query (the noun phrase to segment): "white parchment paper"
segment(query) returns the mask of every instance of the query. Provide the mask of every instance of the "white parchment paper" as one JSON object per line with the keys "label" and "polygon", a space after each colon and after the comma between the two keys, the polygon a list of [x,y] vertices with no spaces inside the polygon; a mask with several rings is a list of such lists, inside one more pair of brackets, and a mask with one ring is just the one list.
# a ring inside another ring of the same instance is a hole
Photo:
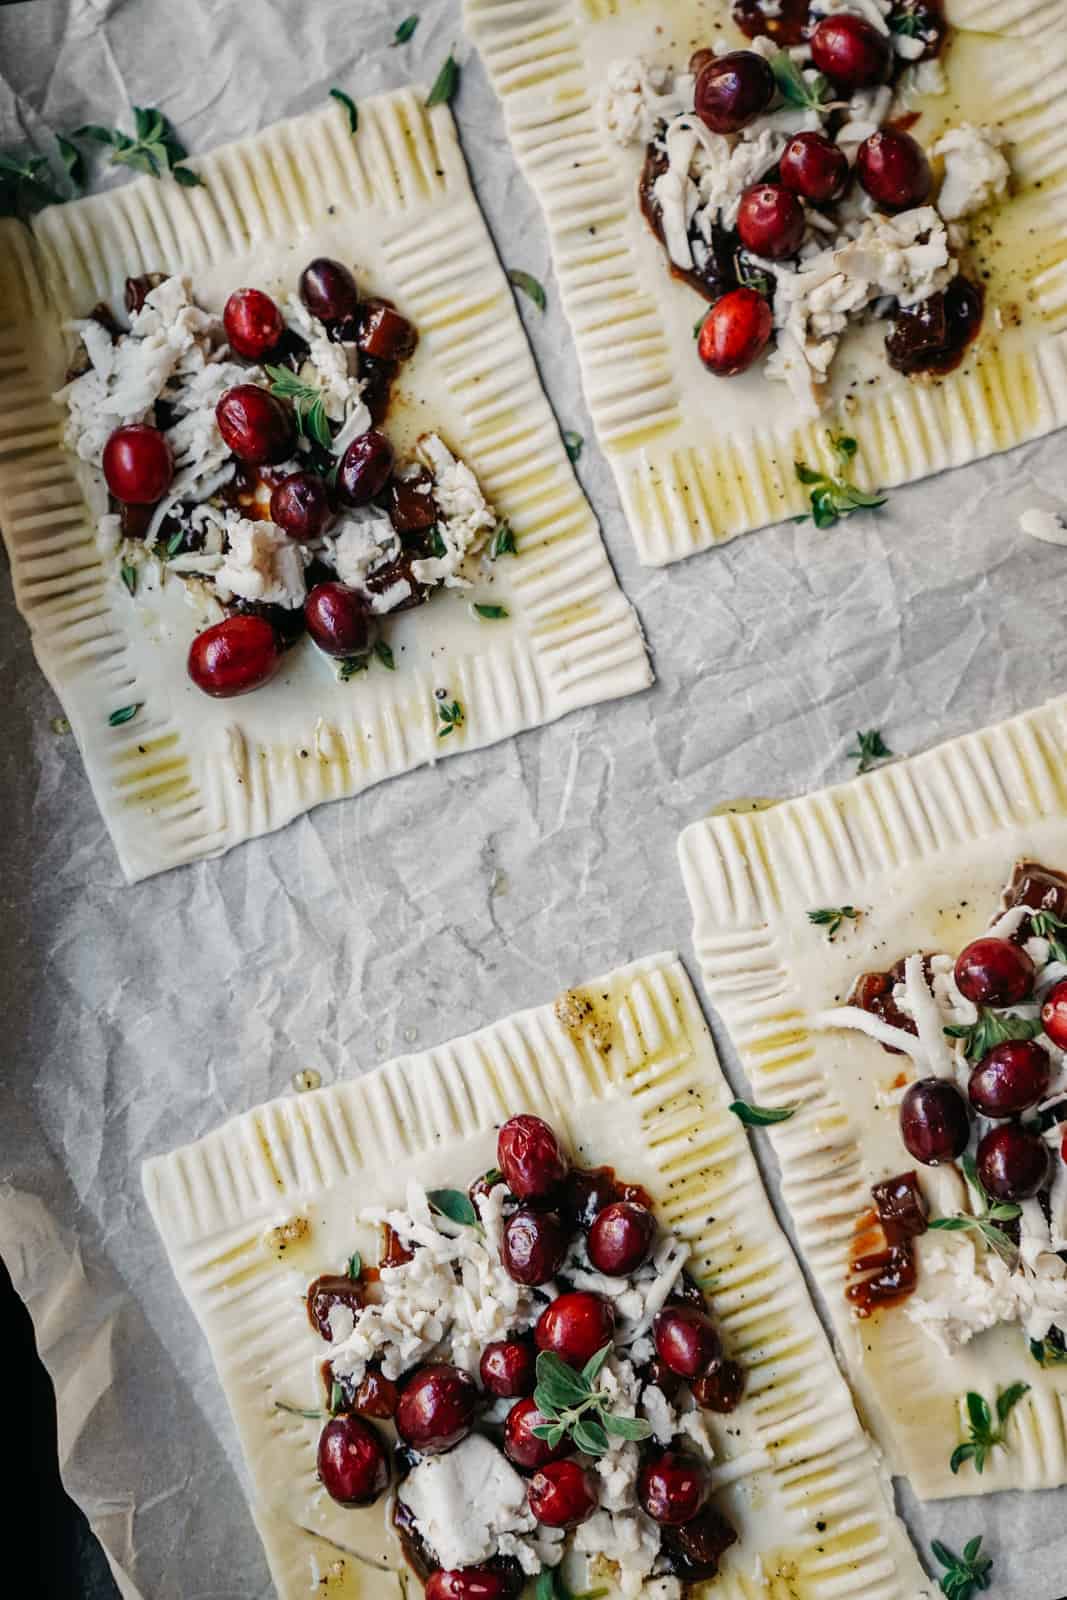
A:
{"label": "white parchment paper", "polygon": [[[5,1047],[0,1145],[0,1249],[34,1316],[43,1355],[57,1383],[64,1478],[104,1542],[125,1593],[155,1600],[268,1596],[267,1569],[241,1496],[239,1449],[200,1334],[167,1269],[140,1195],[139,1162],[287,1089],[295,1072],[314,1066],[327,1082],[551,997],[568,984],[664,946],[689,950],[689,914],[674,857],[678,829],[716,803],[742,796],[787,796],[845,776],[855,729],[877,725],[901,755],[1011,714],[1065,688],[1067,551],[1023,536],[1017,516],[1028,505],[1067,505],[1067,457],[1062,436],[893,494],[887,507],[823,533],[787,524],[662,572],[638,568],[608,470],[593,441],[538,212],[509,155],[498,110],[478,61],[465,49],[455,0],[29,0],[0,7],[0,149],[90,121],[130,126],[132,104],[161,106],[196,153],[318,103],[333,84],[357,98],[415,77],[428,84],[453,44],[466,61],[455,109],[475,184],[505,263],[534,273],[548,288],[547,314],[519,302],[561,424],[586,436],[579,468],[626,592],[640,610],[659,670],[655,689],[394,781],[209,862],[125,889],[71,739],[50,726],[58,709],[36,667],[4,574],[0,650],[4,822],[0,831]],[[935,1536],[957,1549],[979,1531],[994,1557],[997,1600],[1053,1600],[1067,1593],[1067,1491],[919,1508],[903,1485],[900,1503],[924,1554]],[[411,44],[389,47],[410,5],[421,17]],[[720,1027],[715,1033],[729,1071],[735,1063]]]}

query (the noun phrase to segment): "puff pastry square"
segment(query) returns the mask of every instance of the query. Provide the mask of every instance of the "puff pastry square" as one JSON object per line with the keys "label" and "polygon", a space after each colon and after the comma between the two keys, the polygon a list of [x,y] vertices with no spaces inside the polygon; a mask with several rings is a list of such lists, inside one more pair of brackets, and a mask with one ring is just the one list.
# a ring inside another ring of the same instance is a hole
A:
{"label": "puff pastry square", "polygon": [[[274,1400],[319,1405],[321,1344],[308,1323],[302,1296],[321,1264],[348,1257],[354,1214],[363,1205],[400,1202],[408,1177],[443,1185],[493,1164],[498,1124],[521,1109],[549,1118],[584,1163],[608,1163],[650,1191],[666,1224],[691,1243],[696,1273],[713,1275],[712,1303],[727,1349],[748,1368],[747,1398],[716,1433],[724,1507],[741,1533],[714,1588],[721,1600],[787,1592],[807,1600],[912,1600],[931,1592],[898,1521],[876,1451],[861,1428],[792,1254],[769,1206],[693,991],[677,957],[662,955],[634,963],[569,994],[567,1004],[531,1009],[425,1054],[397,1060],[366,1077],[261,1107],[187,1148],[145,1164],[147,1198],[176,1274],[206,1334],[241,1438],[252,1487],[252,1505],[279,1593],[289,1600],[329,1573],[340,1595],[376,1597],[392,1592],[376,1565],[395,1572],[401,1564],[380,1504],[365,1511],[341,1510],[326,1499],[315,1479],[316,1425],[275,1409]],[[303,1239],[279,1251],[275,1229],[296,1219]]]}
{"label": "puff pastry square", "polygon": [[[472,192],[448,107],[426,110],[424,91],[410,89],[363,101],[354,138],[339,104],[283,123],[195,162],[205,186],[192,189],[147,178],[37,216],[31,233],[15,222],[0,223],[0,520],[12,561],[17,601],[32,630],[38,660],[63,702],[126,875],[131,880],[208,855],[281,825],[322,801],[349,795],[444,753],[481,746],[583,706],[644,688],[652,678],[638,622],[615,582],[592,512],[580,491],[543,392],[504,276]],[[67,359],[60,326],[102,300],[121,307],[125,277],[160,270],[188,275],[199,303],[218,311],[233,287],[275,278],[291,291],[303,266],[316,253],[343,257],[372,291],[393,298],[421,330],[420,348],[405,370],[412,435],[436,425],[461,452],[518,538],[519,556],[496,565],[508,622],[478,623],[457,593],[396,622],[396,673],[374,670],[342,684],[310,647],[299,649],[269,687],[237,700],[214,702],[190,685],[184,664],[194,622],[177,582],[165,584],[158,608],[139,608],[97,552],[93,527],[61,436],[64,413],[49,397],[62,383]],[[437,689],[460,701],[466,717],[447,740],[438,740]],[[109,713],[137,702],[144,706],[133,720],[111,728]]]}

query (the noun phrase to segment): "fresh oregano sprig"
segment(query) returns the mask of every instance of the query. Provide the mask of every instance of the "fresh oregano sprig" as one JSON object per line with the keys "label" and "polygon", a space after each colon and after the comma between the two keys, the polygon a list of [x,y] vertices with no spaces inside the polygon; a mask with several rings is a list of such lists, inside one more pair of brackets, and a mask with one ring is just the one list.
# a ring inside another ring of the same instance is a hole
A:
{"label": "fresh oregano sprig", "polygon": [[578,1372],[551,1351],[543,1351],[537,1356],[534,1402],[546,1421],[532,1430],[535,1436],[542,1438],[554,1449],[568,1436],[582,1453],[597,1457],[609,1450],[609,1434],[637,1442],[651,1435],[651,1425],[644,1419],[615,1415],[609,1408],[609,1396],[596,1387],[596,1380],[613,1347],[608,1342]]}
{"label": "fresh oregano sprig", "polygon": [[978,1020],[972,1024],[953,1024],[944,1026],[943,1032],[949,1037],[962,1040],[964,1053],[968,1060],[979,1061],[997,1045],[1008,1040],[1031,1040],[1042,1032],[1041,1018],[1025,1018],[997,1012],[987,1007],[979,1007]]}
{"label": "fresh oregano sprig", "polygon": [[931,1230],[948,1231],[974,1230],[980,1234],[986,1244],[991,1248],[1010,1266],[1014,1266],[1018,1253],[1015,1244],[999,1224],[1017,1219],[1021,1214],[1021,1208],[1017,1203],[1005,1202],[992,1203],[980,1180],[973,1155],[965,1154],[960,1163],[967,1181],[977,1196],[982,1210],[976,1214],[960,1213],[953,1217],[931,1219],[928,1225]]}
{"label": "fresh oregano sprig", "polygon": [[1047,941],[1050,948],[1050,955],[1057,961],[1067,963],[1067,943],[1064,936],[1067,935],[1067,923],[1049,910],[1032,911],[1029,916],[1031,932]]}
{"label": "fresh oregano sprig", "polygon": [[[858,448],[855,438],[829,433],[828,439],[838,466],[836,473],[810,467],[802,462],[794,462],[795,473],[800,483],[809,489],[810,514],[817,528],[827,528],[858,510],[878,507],[886,503],[885,497],[861,491],[851,480],[852,464]],[[795,520],[806,521],[806,514]]]}
{"label": "fresh oregano sprig", "polygon": [[947,1569],[939,1581],[942,1592],[947,1600],[971,1600],[975,1590],[987,1591],[991,1584],[992,1558],[981,1555],[982,1535],[972,1538],[965,1546],[962,1557],[958,1556],[938,1540],[932,1541],[931,1550],[937,1561]]}
{"label": "fresh oregano sprig", "polygon": [[839,907],[822,907],[809,910],[807,914],[809,922],[816,926],[826,926],[828,938],[831,942],[847,920],[857,920],[861,914],[858,909],[850,905],[844,905]]}
{"label": "fresh oregano sprig", "polygon": [[325,398],[320,386],[304,382],[287,367],[265,365],[265,371],[271,380],[270,391],[277,398],[289,400],[292,404],[301,433],[327,450],[331,447],[332,437],[325,409]]}
{"label": "fresh oregano sprig", "polygon": [[73,132],[72,139],[88,140],[109,147],[111,164],[126,165],[137,171],[158,178],[168,173],[185,187],[203,186],[203,181],[195,171],[184,165],[188,153],[162,112],[155,108],[134,107],[135,136],[131,137],[118,129],[92,124],[84,125]]}
{"label": "fresh oregano sprig", "polygon": [[779,91],[786,102],[794,106],[821,111],[827,108],[826,96],[829,87],[827,78],[818,72],[810,81],[805,78],[801,69],[788,50],[779,50],[769,63]]}
{"label": "fresh oregano sprig", "polygon": [[996,1422],[994,1427],[993,1413],[984,1397],[972,1391],[967,1393],[966,1400],[970,1438],[956,1447],[950,1459],[950,1469],[955,1476],[967,1460],[972,1461],[976,1472],[981,1475],[989,1455],[996,1446],[1006,1444],[1006,1424],[1011,1411],[1030,1390],[1030,1385],[1021,1382],[1012,1385],[998,1395],[995,1402]]}

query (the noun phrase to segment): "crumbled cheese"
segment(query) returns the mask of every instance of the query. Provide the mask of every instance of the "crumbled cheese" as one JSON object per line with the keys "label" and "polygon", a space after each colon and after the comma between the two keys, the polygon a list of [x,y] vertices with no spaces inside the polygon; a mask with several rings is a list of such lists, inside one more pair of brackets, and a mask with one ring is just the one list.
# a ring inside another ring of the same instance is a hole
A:
{"label": "crumbled cheese", "polygon": [[595,1271],[590,1264],[583,1235],[578,1234],[571,1243],[561,1271],[575,1289],[600,1294],[612,1301],[616,1314],[615,1342],[620,1349],[632,1351],[645,1341],[655,1316],[668,1299],[683,1271],[690,1252],[689,1246],[670,1234],[664,1234],[657,1241],[649,1257],[631,1278],[608,1277]]}
{"label": "crumbled cheese", "polygon": [[660,123],[692,109],[694,81],[692,74],[673,75],[669,68],[647,64],[638,57],[609,62],[600,101],[602,119],[609,135],[615,142],[623,146],[634,143],[647,144],[656,132]]}
{"label": "crumbled cheese", "polygon": [[505,1457],[484,1435],[472,1434],[447,1453],[423,1458],[397,1489],[398,1498],[413,1513],[418,1533],[436,1554],[442,1567],[450,1569],[474,1566],[498,1553],[499,1536],[533,1533],[537,1522],[527,1503],[526,1484]]}
{"label": "crumbled cheese", "polygon": [[888,85],[877,85],[854,91],[850,99],[846,120],[836,134],[836,142],[853,160],[860,143],[878,130],[889,114],[893,98],[892,88]]}
{"label": "crumbled cheese", "polygon": [[[291,294],[287,299],[283,313],[287,326],[308,344],[309,351],[308,360],[300,375],[303,381],[317,383],[323,394],[324,409],[331,421],[338,422],[347,418],[350,409],[361,408],[366,412],[361,400],[363,385],[356,372],[358,353],[355,345],[331,340],[323,323],[311,314],[297,295]],[[370,424],[367,412],[367,423],[359,430],[364,433]]]}
{"label": "crumbled cheese", "polygon": [[1059,545],[1067,545],[1067,524],[1062,515],[1042,509],[1032,508],[1023,512],[1019,519],[1021,530],[1030,536],[1049,543]]}
{"label": "crumbled cheese", "polygon": [[433,475],[432,495],[438,513],[437,530],[446,550],[443,555],[417,560],[412,563],[412,574],[417,582],[429,584],[442,583],[450,587],[467,587],[466,581],[458,574],[464,558],[483,549],[489,533],[497,526],[497,518],[484,496],[474,474],[464,461],[458,460],[436,434],[430,433],[419,438],[416,448],[418,456]]}
{"label": "crumbled cheese", "polygon": [[937,209],[946,221],[956,221],[970,216],[1006,193],[1011,168],[1001,151],[999,137],[989,128],[965,123],[946,132],[932,148],[931,155],[944,157],[945,171],[937,201]]}
{"label": "crumbled cheese", "polygon": [[1028,1338],[1042,1341],[1052,1326],[1067,1322],[1067,1264],[1049,1248],[1048,1231],[1044,1226],[1044,1241],[1033,1240],[1027,1245],[1028,1262],[1022,1252],[1014,1270],[992,1250],[986,1250],[961,1233],[934,1242],[928,1235],[922,1242],[920,1283],[904,1307],[907,1316],[929,1334],[946,1354],[950,1355],[977,1335],[1001,1322],[1021,1322]]}
{"label": "crumbled cheese", "polygon": [[915,99],[940,96],[947,91],[947,80],[940,60],[936,57],[931,57],[907,68],[898,81],[897,88],[897,102],[905,107],[910,105]]}
{"label": "crumbled cheese", "polygon": [[333,566],[340,582],[362,590],[370,573],[397,558],[401,549],[399,537],[388,515],[372,507],[361,507],[345,512],[326,538],[321,552],[322,560]]}
{"label": "crumbled cheese", "polygon": [[656,1442],[664,1446],[669,1446],[675,1434],[677,1418],[673,1408],[660,1388],[655,1385],[647,1385],[642,1392],[640,1408],[643,1415],[651,1425]]}
{"label": "crumbled cheese", "polygon": [[653,197],[659,208],[667,251],[674,263],[686,269],[693,267],[693,254],[689,238],[690,227],[694,224],[703,242],[710,246],[713,226],[717,221],[727,228],[735,224],[742,194],[778,162],[790,134],[762,126],[751,138],[734,139],[712,132],[694,113],[679,116],[667,127],[664,144],[669,165],[653,184]]}
{"label": "crumbled cheese", "polygon": [[306,595],[305,554],[301,546],[273,523],[232,515],[227,522],[228,549],[224,560],[214,577],[219,598],[225,602],[233,598],[276,604],[288,609],[295,609],[303,604]]}
{"label": "crumbled cheese", "polygon": [[660,1529],[641,1509],[616,1514],[601,1507],[574,1531],[574,1551],[592,1556],[591,1576],[597,1576],[598,1560],[610,1563],[617,1567],[619,1594],[627,1600],[648,1596],[648,1583],[660,1552]]}

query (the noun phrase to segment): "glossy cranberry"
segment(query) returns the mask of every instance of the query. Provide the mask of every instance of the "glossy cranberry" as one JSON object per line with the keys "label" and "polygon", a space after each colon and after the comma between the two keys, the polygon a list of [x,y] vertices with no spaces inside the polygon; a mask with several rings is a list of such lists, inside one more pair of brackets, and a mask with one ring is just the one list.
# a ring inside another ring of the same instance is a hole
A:
{"label": "glossy cranberry", "polygon": [[329,499],[325,484],[318,475],[310,472],[297,472],[284,477],[272,490],[270,505],[271,520],[293,538],[302,542],[314,540],[319,536],[330,514]]}
{"label": "glossy cranberry", "polygon": [[344,453],[337,475],[338,491],[349,504],[359,506],[366,504],[383,489],[393,468],[394,456],[393,446],[385,435],[372,428],[352,441]]}
{"label": "glossy cranberry", "polygon": [[352,273],[343,264],[328,258],[315,258],[302,272],[299,282],[299,295],[309,312],[324,323],[329,324],[357,314],[359,303],[358,289]]}
{"label": "glossy cranberry", "polygon": [[270,352],[280,340],[285,330],[285,324],[280,310],[272,298],[257,289],[245,288],[234,291],[227,300],[223,314],[223,322],[229,344],[238,355],[251,360],[259,360]]}
{"label": "glossy cranberry", "polygon": [[295,446],[295,433],[292,415],[285,405],[266,389],[253,384],[243,384],[229,389],[221,397],[216,406],[216,420],[225,444],[238,459],[250,465],[259,466],[281,462],[291,455]]}
{"label": "glossy cranberry", "polygon": [[766,299],[751,288],[739,287],[722,296],[710,309],[701,326],[698,338],[698,355],[705,366],[718,376],[734,376],[749,368],[764,350],[772,332],[772,315],[770,306]]}
{"label": "glossy cranberry", "polygon": [[319,1439],[317,1460],[319,1477],[330,1496],[339,1503],[350,1506],[365,1506],[375,1501],[387,1488],[390,1475],[386,1449],[376,1430],[368,1423],[351,1413],[330,1419],[323,1428]]}
{"label": "glossy cranberry", "polygon": [[737,221],[738,232],[744,246],[754,253],[773,260],[795,255],[802,241],[805,227],[805,215],[803,205],[794,192],[782,184],[762,183],[745,190],[740,202]]}
{"label": "glossy cranberry", "polygon": [[555,1213],[520,1209],[510,1217],[504,1226],[502,1242],[502,1260],[508,1275],[521,1285],[534,1286],[548,1282],[558,1271],[566,1252],[567,1237]]}
{"label": "glossy cranberry", "polygon": [[384,1420],[390,1419],[395,1415],[399,1396],[398,1385],[379,1371],[373,1369],[368,1371],[356,1390],[353,1409],[362,1415]]}
{"label": "glossy cranberry", "polygon": [[925,1165],[934,1166],[957,1159],[965,1150],[970,1139],[970,1119],[966,1100],[955,1084],[949,1080],[930,1077],[920,1080],[909,1087],[902,1101],[900,1111],[900,1129],[903,1143],[914,1159]]}
{"label": "glossy cranberry", "polygon": [[1010,1006],[1022,1002],[1031,994],[1035,973],[1034,964],[1023,948],[1007,940],[994,937],[981,937],[966,946],[957,959],[955,966],[955,979],[960,992],[975,1004],[998,1007]]}
{"label": "glossy cranberry", "polygon": [[545,1122],[535,1116],[524,1114],[510,1118],[499,1130],[497,1145],[497,1162],[509,1188],[521,1200],[547,1199],[553,1195],[567,1175],[568,1163],[554,1132]]}
{"label": "glossy cranberry", "polygon": [[558,1296],[542,1313],[535,1328],[535,1340],[539,1350],[551,1351],[572,1366],[581,1367],[614,1338],[615,1313],[612,1304],[599,1294],[583,1291],[571,1291]]}
{"label": "glossy cranberry", "polygon": [[695,109],[698,116],[711,131],[722,134],[737,132],[766,110],[774,96],[776,85],[774,75],[767,61],[754,51],[740,50],[711,58],[702,68],[695,83]]}
{"label": "glossy cranberry", "polygon": [[657,1355],[671,1371],[687,1379],[697,1378],[707,1373],[721,1357],[721,1343],[713,1324],[705,1312],[686,1305],[668,1305],[658,1313],[653,1323],[653,1334]]}
{"label": "glossy cranberry", "polygon": [[679,1526],[691,1521],[705,1504],[709,1493],[709,1482],[705,1469],[693,1458],[668,1450],[658,1457],[645,1463],[638,1476],[637,1493],[641,1506],[654,1521],[662,1525]]}
{"label": "glossy cranberry", "polygon": [[694,1584],[713,1578],[718,1574],[721,1559],[726,1550],[737,1541],[738,1535],[713,1504],[709,1503],[692,1521],[678,1528],[665,1527],[662,1537],[662,1553],[667,1571],[681,1579],[683,1585]]}
{"label": "glossy cranberry", "polygon": [[636,1271],[648,1256],[656,1231],[656,1224],[651,1212],[645,1207],[632,1201],[620,1201],[611,1204],[599,1212],[588,1234],[587,1247],[590,1261],[597,1271],[609,1276],[626,1276]]}
{"label": "glossy cranberry", "polygon": [[563,1459],[574,1453],[574,1445],[566,1435],[555,1447],[534,1433],[533,1429],[549,1425],[549,1420],[542,1415],[532,1397],[521,1398],[511,1409],[505,1421],[503,1446],[505,1453],[514,1465],[529,1470],[534,1470]]}
{"label": "glossy cranberry", "polygon": [[520,1398],[532,1395],[536,1381],[535,1369],[536,1351],[529,1341],[521,1339],[509,1339],[490,1343],[483,1352],[479,1369],[481,1381],[487,1391],[498,1398]]}
{"label": "glossy cranberry", "polygon": [[1017,1123],[1006,1123],[988,1131],[978,1144],[976,1163],[979,1179],[989,1195],[1000,1201],[1020,1202],[1037,1194],[1047,1181],[1049,1170],[1049,1150],[1041,1136],[1025,1129]]}
{"label": "glossy cranberry", "polygon": [[270,623],[255,614],[232,615],[193,638],[186,663],[189,676],[199,689],[215,698],[228,698],[253,690],[268,680],[278,667],[282,653],[278,638]]}
{"label": "glossy cranberry", "polygon": [[363,1296],[361,1284],[346,1275],[329,1274],[315,1278],[308,1290],[306,1300],[309,1319],[323,1339],[331,1342],[333,1336],[329,1318],[331,1308],[336,1305],[344,1306],[356,1316],[363,1307]]}
{"label": "glossy cranberry", "polygon": [[598,1507],[596,1480],[591,1473],[574,1460],[563,1460],[548,1464],[537,1471],[528,1486],[527,1495],[529,1507],[539,1522],[549,1527],[571,1529],[586,1521]]}
{"label": "glossy cranberry", "polygon": [[847,186],[849,175],[849,164],[844,151],[825,135],[814,131],[804,131],[794,136],[786,146],[779,163],[779,177],[782,184],[812,203],[821,204],[840,198]]}
{"label": "glossy cranberry", "polygon": [[371,637],[370,614],[366,599],[358,592],[339,582],[327,581],[315,586],[307,596],[304,609],[308,632],[321,650],[329,656],[342,659],[362,654],[369,649]]}
{"label": "glossy cranberry", "polygon": [[567,1177],[564,1210],[578,1228],[588,1231],[599,1212],[618,1198],[618,1186],[611,1168],[604,1167],[587,1169],[574,1168]]}
{"label": "glossy cranberry", "polygon": [[525,1580],[520,1570],[501,1563],[496,1566],[484,1566],[449,1570],[441,1569],[431,1574],[426,1583],[425,1600],[514,1600],[521,1592]]}
{"label": "glossy cranberry", "polygon": [[1049,1054],[1035,1041],[1009,1040],[996,1045],[978,1064],[970,1076],[968,1091],[972,1105],[982,1114],[991,1118],[1004,1118],[1014,1116],[1036,1104],[1046,1094],[1052,1073]]}
{"label": "glossy cranberry", "polygon": [[431,1363],[417,1370],[401,1389],[395,1415],[396,1429],[401,1438],[416,1451],[425,1454],[436,1454],[449,1450],[471,1432],[478,1402],[478,1390],[473,1380],[466,1373],[448,1363]]}
{"label": "glossy cranberry", "polygon": [[694,1399],[701,1408],[725,1415],[735,1410],[743,1395],[745,1383],[744,1369],[734,1360],[722,1360],[705,1376],[693,1380],[691,1386]]}
{"label": "glossy cranberry", "polygon": [[932,186],[932,177],[928,161],[922,148],[912,136],[902,131],[887,128],[875,132],[860,144],[856,159],[856,172],[862,186],[880,208],[888,212],[901,211],[922,205],[929,197]]}
{"label": "glossy cranberry", "polygon": [[1067,1049],[1067,979],[1061,979],[1047,993],[1041,1009],[1041,1019],[1044,1030],[1050,1040],[1060,1049]]}
{"label": "glossy cranberry", "polygon": [[889,64],[891,51],[889,36],[883,33],[865,18],[853,12],[840,11],[824,17],[817,25],[810,38],[813,65],[841,89],[852,90],[876,84],[885,78]]}
{"label": "glossy cranberry", "polygon": [[166,493],[173,479],[174,467],[170,446],[164,434],[157,429],[144,424],[135,424],[117,428],[107,440],[103,451],[102,466],[108,489],[115,499],[128,504],[148,505],[157,501]]}

